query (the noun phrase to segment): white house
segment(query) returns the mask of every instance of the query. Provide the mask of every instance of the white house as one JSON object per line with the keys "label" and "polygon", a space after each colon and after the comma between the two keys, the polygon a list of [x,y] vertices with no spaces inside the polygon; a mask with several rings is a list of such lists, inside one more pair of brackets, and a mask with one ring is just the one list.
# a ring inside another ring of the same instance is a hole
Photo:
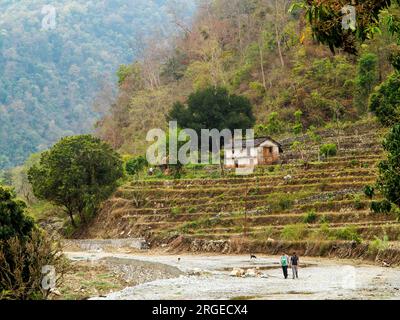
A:
{"label": "white house", "polygon": [[225,166],[228,168],[242,168],[261,165],[270,165],[278,163],[280,158],[280,154],[283,152],[282,147],[279,143],[269,137],[260,138],[254,139],[254,145],[247,141],[243,141],[243,146],[241,150],[238,150],[238,148],[225,147]]}

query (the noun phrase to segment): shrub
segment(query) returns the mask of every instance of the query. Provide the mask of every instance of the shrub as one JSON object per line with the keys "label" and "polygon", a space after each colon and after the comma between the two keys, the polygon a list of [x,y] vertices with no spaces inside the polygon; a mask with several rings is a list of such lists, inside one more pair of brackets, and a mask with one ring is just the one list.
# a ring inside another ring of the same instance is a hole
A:
{"label": "shrub", "polygon": [[391,202],[387,200],[384,200],[380,202],[374,201],[371,204],[371,210],[375,213],[379,213],[386,214],[391,212],[392,208],[392,204]]}
{"label": "shrub", "polygon": [[350,162],[351,167],[356,167],[360,165],[360,162],[358,160],[354,159]]}
{"label": "shrub", "polygon": [[327,216],[325,215],[324,215],[320,218],[319,222],[322,224],[325,224],[329,222],[329,220]]}
{"label": "shrub", "polygon": [[25,215],[26,204],[22,201],[16,199],[16,197],[14,193],[8,189],[0,187],[0,241],[9,239],[15,237],[24,238],[29,236],[34,227],[34,223],[33,220]]}
{"label": "shrub", "polygon": [[360,242],[361,244],[362,240],[356,229],[353,227],[347,227],[345,228],[341,228],[335,231],[334,234],[337,239],[341,240],[354,241],[359,244]]}
{"label": "shrub", "polygon": [[330,228],[328,223],[326,222],[325,222],[321,224],[321,226],[312,233],[311,238],[315,240],[325,240],[329,239],[330,235]]}
{"label": "shrub", "polygon": [[372,253],[378,253],[385,250],[389,247],[389,239],[387,235],[386,235],[381,239],[375,236],[375,240],[371,241],[369,245],[368,250]]}
{"label": "shrub", "polygon": [[394,205],[392,207],[392,211],[393,215],[397,218],[398,221],[400,221],[400,208],[398,206]]}
{"label": "shrub", "polygon": [[308,224],[312,224],[316,222],[318,218],[318,216],[314,210],[313,210],[309,212],[304,216],[303,221],[304,223]]}
{"label": "shrub", "polygon": [[54,245],[52,240],[48,239],[36,229],[28,239],[23,239],[16,237],[0,241],[0,299],[19,300],[46,299],[50,293],[50,289],[42,286],[42,281],[45,280],[42,267],[47,266],[53,267],[55,271],[55,278],[50,280],[54,280],[54,283],[48,283],[56,287],[61,284],[63,276],[67,270],[68,266],[62,252],[61,244]]}
{"label": "shrub", "polygon": [[171,213],[172,216],[176,216],[181,214],[181,208],[177,207],[173,207],[175,208],[172,208]]}
{"label": "shrub", "polygon": [[51,240],[45,238],[44,234],[35,228],[33,220],[25,215],[25,203],[15,199],[15,195],[10,190],[0,187],[0,299],[14,299],[21,300],[42,298],[46,298],[49,292],[42,289],[41,283],[43,276],[42,271],[42,267],[48,265],[54,266],[57,272],[58,280],[61,280],[64,269],[62,262],[61,250],[60,246],[55,247]]}
{"label": "shrub", "polygon": [[294,201],[288,198],[282,198],[284,199],[280,199],[278,203],[278,207],[281,211],[285,211],[289,210],[293,207],[294,203]]}
{"label": "shrub", "polygon": [[320,147],[320,154],[321,156],[325,156],[326,158],[336,156],[338,151],[337,149],[337,145],[335,144],[325,144]]}
{"label": "shrub", "polygon": [[369,185],[364,188],[364,194],[370,199],[372,199],[375,195],[375,188],[372,186]]}
{"label": "shrub", "polygon": [[130,160],[126,161],[125,166],[126,173],[130,175],[137,175],[142,171],[143,171],[146,166],[148,166],[148,164],[147,160],[143,156],[139,156],[139,157],[128,159]]}
{"label": "shrub", "polygon": [[284,227],[281,233],[281,237],[283,240],[292,241],[297,241],[302,240],[306,237],[307,233],[306,225],[302,224],[296,224],[294,225],[288,225]]}
{"label": "shrub", "polygon": [[362,201],[360,196],[358,195],[357,194],[354,198],[354,207],[356,210],[360,210],[364,209],[364,205]]}

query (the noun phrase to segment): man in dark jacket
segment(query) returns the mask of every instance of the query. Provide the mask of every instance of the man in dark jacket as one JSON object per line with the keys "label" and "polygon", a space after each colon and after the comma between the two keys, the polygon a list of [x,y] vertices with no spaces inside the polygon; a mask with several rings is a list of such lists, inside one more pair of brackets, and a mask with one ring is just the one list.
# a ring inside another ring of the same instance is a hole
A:
{"label": "man in dark jacket", "polygon": [[294,253],[292,257],[290,259],[290,264],[292,269],[293,279],[299,278],[298,275],[298,271],[299,259],[296,253]]}

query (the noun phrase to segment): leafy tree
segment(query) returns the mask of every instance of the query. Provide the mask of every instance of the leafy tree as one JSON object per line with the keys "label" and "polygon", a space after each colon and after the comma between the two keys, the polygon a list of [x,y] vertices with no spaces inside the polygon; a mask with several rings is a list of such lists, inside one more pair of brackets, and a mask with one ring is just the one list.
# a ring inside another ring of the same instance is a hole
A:
{"label": "leafy tree", "polygon": [[25,215],[26,204],[23,201],[17,200],[15,194],[9,189],[0,186],[0,240],[7,240],[16,237],[23,238],[30,235],[34,226],[33,220],[29,217]]}
{"label": "leafy tree", "polygon": [[[322,137],[317,132],[317,128],[314,126],[310,126],[307,130],[307,135],[309,139],[315,143],[315,144],[320,145],[322,141]],[[320,161],[320,153],[318,153],[318,161]]]}
{"label": "leafy tree", "polygon": [[296,141],[291,145],[291,149],[292,151],[300,153],[302,161],[306,160],[305,159],[305,149],[306,147],[304,143],[300,141]]}
{"label": "leafy tree", "polygon": [[[333,53],[337,47],[351,54],[356,54],[358,50],[357,45],[358,41],[362,42],[370,38],[372,34],[379,31],[379,16],[382,11],[389,8],[393,2],[400,3],[398,0],[393,1],[389,0],[364,0],[360,1],[355,5],[356,11],[356,26],[349,25],[347,30],[342,26],[343,14],[341,10],[347,3],[341,0],[331,0],[327,1],[313,0],[302,0],[295,3],[291,9],[292,11],[301,8],[305,9],[305,14],[307,19],[311,25],[314,38],[319,42],[328,46]],[[395,26],[391,22],[390,26]]]}
{"label": "leafy tree", "polygon": [[373,90],[378,81],[378,72],[377,68],[378,62],[378,58],[375,54],[371,53],[366,53],[360,57],[360,59],[358,63],[357,76],[355,81],[356,85],[355,98],[355,105],[360,112],[362,113],[366,111],[368,103],[368,98]]}
{"label": "leafy tree", "polygon": [[302,133],[303,131],[303,125],[301,119],[303,115],[303,112],[301,110],[297,110],[294,114],[295,120],[294,127],[293,125],[293,130],[294,134],[298,135]]}
{"label": "leafy tree", "polygon": [[386,198],[389,201],[400,207],[400,139],[400,124],[398,124],[393,127],[391,131],[388,135],[384,143],[384,147],[388,154],[388,160],[382,161],[379,165],[379,170],[380,174],[377,185],[381,192]]}
{"label": "leafy tree", "polygon": [[167,116],[168,121],[176,120],[180,128],[187,128],[194,129],[199,135],[202,129],[219,129],[217,130],[229,129],[233,131],[235,129],[241,129],[245,130],[253,127],[255,123],[255,119],[250,101],[246,98],[242,96],[234,95],[229,94],[225,88],[219,87],[209,87],[196,91],[190,95],[186,106],[179,102],[175,103],[172,109]]}
{"label": "leafy tree", "polygon": [[279,114],[276,112],[272,112],[268,117],[268,121],[266,126],[262,125],[260,125],[256,126],[256,136],[261,137],[278,134],[282,132],[284,128],[284,124],[279,119]]}
{"label": "leafy tree", "polygon": [[386,126],[390,126],[396,124],[400,121],[400,72],[396,72],[389,76],[387,80],[381,84],[371,96],[370,101],[370,110],[375,113],[381,123]]}
{"label": "leafy tree", "polygon": [[57,205],[64,207],[71,220],[72,226],[77,227],[73,216],[78,214],[82,222],[86,222],[86,214],[93,214],[101,202],[108,198],[117,187],[117,180],[123,176],[123,172],[122,161],[119,155],[108,145],[99,139],[89,135],[80,135],[82,136],[68,137],[63,139],[48,151],[43,153],[39,165],[34,165],[28,172],[29,181],[31,182],[35,196],[41,199],[47,200]]}

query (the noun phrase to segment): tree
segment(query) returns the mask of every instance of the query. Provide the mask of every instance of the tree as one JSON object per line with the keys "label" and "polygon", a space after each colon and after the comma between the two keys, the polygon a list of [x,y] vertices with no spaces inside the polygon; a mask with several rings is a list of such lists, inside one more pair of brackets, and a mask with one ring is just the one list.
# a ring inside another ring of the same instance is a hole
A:
{"label": "tree", "polygon": [[221,131],[225,129],[233,130],[238,129],[244,130],[253,128],[255,121],[250,101],[246,98],[242,96],[234,95],[229,94],[225,88],[219,87],[209,87],[196,91],[190,95],[186,106],[179,102],[175,103],[172,109],[167,116],[167,121],[177,121],[180,128],[185,128],[194,129],[200,135],[202,129],[217,129]]}
{"label": "tree", "polygon": [[281,133],[284,129],[284,124],[279,119],[279,114],[276,112],[272,112],[268,117],[267,121],[267,125],[260,125],[256,126],[256,134],[255,132],[256,137],[263,137],[271,135],[275,135]]}
{"label": "tree", "polygon": [[23,238],[30,235],[34,226],[33,220],[25,215],[26,204],[23,201],[17,200],[15,194],[9,189],[0,186],[0,241],[7,240],[16,237]]}
{"label": "tree", "polygon": [[357,76],[355,81],[356,85],[356,90],[354,99],[355,101],[355,105],[360,112],[363,113],[366,111],[368,103],[368,98],[373,90],[378,80],[378,72],[377,68],[378,64],[378,58],[375,54],[371,53],[366,53],[360,57],[358,64]]}
{"label": "tree", "polygon": [[47,200],[57,205],[64,207],[71,220],[72,225],[76,228],[76,223],[74,219],[74,215],[78,214],[82,222],[86,222],[86,216],[95,212],[101,202],[108,198],[117,187],[117,180],[123,176],[123,167],[121,158],[109,145],[90,135],[77,136],[64,138],[48,151],[43,153],[39,165],[34,165],[28,172],[29,181],[32,185],[35,196],[41,199]]}
{"label": "tree", "polygon": [[303,113],[301,110],[297,110],[294,114],[295,122],[293,128],[293,132],[295,135],[299,135],[303,133],[303,129],[304,129],[302,122],[302,119]]}
{"label": "tree", "polygon": [[380,174],[377,185],[382,194],[386,197],[387,200],[391,202],[400,207],[400,139],[400,124],[398,124],[393,127],[391,131],[388,135],[384,144],[384,148],[388,153],[388,160],[382,161],[379,165],[379,170]]}
{"label": "tree", "polygon": [[[379,32],[379,18],[382,11],[389,8],[393,2],[400,3],[398,0],[393,1],[389,0],[363,0],[354,5],[356,13],[356,25],[349,24],[349,28],[344,28],[342,23],[345,15],[342,10],[347,2],[340,0],[332,0],[326,1],[312,0],[297,1],[290,10],[294,10],[299,7],[305,9],[305,14],[312,28],[314,38],[319,42],[328,46],[334,53],[336,48],[342,49],[346,52],[352,54],[356,54],[358,50],[357,47],[358,42],[362,42],[368,39],[375,33]],[[395,23],[389,23],[389,27],[394,27]],[[399,30],[392,30],[393,34]]]}
{"label": "tree", "polygon": [[[307,129],[307,135],[310,140],[317,145],[320,146],[320,145],[322,141],[322,137],[317,132],[317,128],[314,126],[312,126]],[[318,161],[320,161],[320,153],[318,153]]]}
{"label": "tree", "polygon": [[379,86],[371,96],[370,101],[370,110],[375,113],[381,123],[386,126],[390,126],[396,124],[400,121],[400,72],[395,72],[384,82]]}

